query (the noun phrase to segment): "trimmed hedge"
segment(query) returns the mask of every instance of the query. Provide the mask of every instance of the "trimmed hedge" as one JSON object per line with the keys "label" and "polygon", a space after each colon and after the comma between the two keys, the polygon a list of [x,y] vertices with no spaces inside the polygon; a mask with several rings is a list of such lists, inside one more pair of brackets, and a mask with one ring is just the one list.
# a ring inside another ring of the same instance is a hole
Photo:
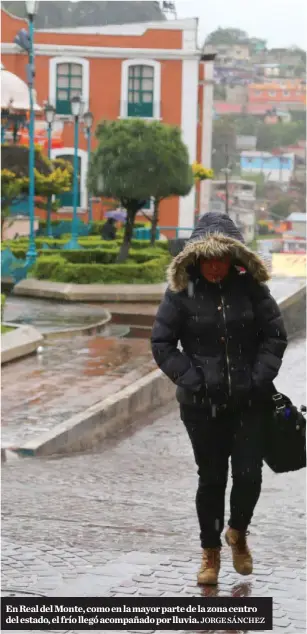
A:
{"label": "trimmed hedge", "polygon": [[[85,249],[93,250],[96,249],[110,252],[111,251],[118,251],[122,241],[104,241],[94,236],[90,236],[85,238],[80,238],[78,242]],[[133,240],[131,244],[132,251],[146,251],[150,253],[156,252],[156,250],[168,254],[169,250],[167,241],[157,241],[155,247],[151,247],[148,241],[138,240]],[[10,248],[15,256],[22,259],[26,257],[29,242],[27,237],[14,240],[3,241],[1,248]],[[71,236],[66,239],[37,238],[35,241],[37,251],[49,252],[47,249],[44,251],[42,246],[46,245],[49,246],[51,250],[61,249],[69,241]],[[62,250],[58,252],[62,253]]]}
{"label": "trimmed hedge", "polygon": [[[102,229],[106,221],[107,220],[102,220],[104,221],[94,221],[91,223],[90,232],[89,236],[90,235],[96,236],[101,234]],[[47,227],[47,221],[45,220],[40,220],[39,223],[39,230],[45,230]],[[60,220],[55,220],[51,221],[51,225],[52,227],[56,227],[60,225],[63,221],[63,219],[58,219]],[[135,228],[143,228],[146,224],[141,222],[136,222],[135,224]]]}
{"label": "trimmed hedge", "polygon": [[166,268],[169,262],[169,257],[163,255],[150,260],[145,264],[128,261],[122,264],[76,264],[68,262],[62,255],[45,255],[38,258],[31,272],[31,277],[65,283],[92,284],[98,283],[105,284],[135,284],[142,283],[147,284],[165,282]]}
{"label": "trimmed hedge", "polygon": [[[64,250],[59,252],[58,250],[43,250],[39,252],[41,257],[59,256],[66,261],[73,264],[115,264],[118,254],[118,249],[107,250],[97,249],[85,249],[83,250]],[[127,262],[133,262],[141,264],[144,264],[162,255],[159,251],[152,249],[147,251],[135,250],[131,249]]]}

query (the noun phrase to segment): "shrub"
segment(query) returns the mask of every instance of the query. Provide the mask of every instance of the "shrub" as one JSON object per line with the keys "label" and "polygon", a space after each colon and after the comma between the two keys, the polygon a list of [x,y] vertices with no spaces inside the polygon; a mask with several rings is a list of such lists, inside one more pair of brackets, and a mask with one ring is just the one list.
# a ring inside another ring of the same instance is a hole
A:
{"label": "shrub", "polygon": [[57,277],[60,273],[61,269],[65,267],[66,262],[61,256],[57,255],[46,257],[43,256],[38,258],[30,273],[31,277],[34,277],[38,279],[42,279],[57,281]]}
{"label": "shrub", "polygon": [[[58,250],[43,250],[39,252],[41,257],[57,256],[58,255],[66,261],[73,264],[115,264],[118,253],[118,248],[114,248],[109,250],[97,249],[71,250],[63,250],[59,252]],[[137,251],[131,250],[130,255],[131,261],[137,263],[145,263],[150,261],[155,258],[159,257],[162,254],[152,249],[151,252],[136,250]]]}
{"label": "shrub", "polygon": [[160,283],[165,281],[165,274],[169,259],[167,256],[161,256],[150,260],[145,264],[128,261],[122,264],[76,264],[69,262],[59,255],[45,255],[38,258],[31,272],[31,277],[66,283],[93,284],[97,283],[108,284]]}
{"label": "shrub", "polygon": [[[120,247],[120,241],[104,241],[96,236],[90,236],[88,237],[79,239],[79,244],[84,248],[77,252],[84,250],[98,250],[106,252],[118,252]],[[132,252],[141,251],[154,255],[158,252],[166,254],[168,253],[168,242],[164,241],[157,241],[155,247],[151,247],[148,241],[136,240],[132,240]],[[23,259],[26,257],[29,242],[27,237],[22,237],[15,240],[9,240],[2,243],[1,248],[10,248],[15,256],[15,257]],[[48,254],[48,249],[44,250],[44,245],[46,245],[53,251],[58,250],[59,254],[63,254],[62,248],[69,241],[70,237],[69,235],[67,239],[36,238],[35,243],[39,253],[42,251]]]}
{"label": "shrub", "polygon": [[6,296],[4,294],[1,294],[1,321],[3,320],[4,306],[5,308]]}

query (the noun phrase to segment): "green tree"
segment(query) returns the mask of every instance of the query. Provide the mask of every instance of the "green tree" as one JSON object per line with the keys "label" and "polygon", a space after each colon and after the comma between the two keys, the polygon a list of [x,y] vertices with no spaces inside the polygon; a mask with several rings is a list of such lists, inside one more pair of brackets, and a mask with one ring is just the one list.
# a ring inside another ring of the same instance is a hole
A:
{"label": "green tree", "polygon": [[155,209],[152,225],[152,235],[154,236],[158,221],[159,205],[161,200],[170,196],[186,196],[193,186],[193,177],[186,146],[182,143],[180,129],[157,122],[150,123],[139,119],[130,119],[121,121],[102,122],[98,127],[96,133],[98,145],[91,157],[88,176],[88,183],[90,190],[96,195],[118,199],[127,212],[127,216],[123,241],[118,258],[119,263],[125,261],[129,254],[136,214],[144,205],[147,200],[152,197],[155,201]]}
{"label": "green tree", "polygon": [[229,161],[233,166],[236,162],[237,158],[236,141],[236,130],[234,122],[225,118],[214,120],[213,131],[213,144],[212,167],[217,175],[222,169],[226,167],[227,159],[227,151],[229,156]]}
{"label": "green tree", "polygon": [[291,145],[296,143],[300,140],[306,138],[306,121],[298,121],[287,123],[280,123],[271,125],[263,123],[258,127],[257,138],[257,149],[261,151],[269,151],[279,147]]}
{"label": "green tree", "polygon": [[[1,229],[10,215],[10,206],[17,200],[28,195],[29,185],[29,151],[28,147],[15,145],[2,145],[1,150],[2,165],[6,165],[1,171]],[[59,159],[52,161],[48,160],[42,153],[38,147],[35,151],[35,195],[40,198],[45,198],[51,195],[58,195],[64,191],[69,191],[71,186],[72,170],[70,163]],[[38,200],[37,205],[45,209],[45,202]]]}
{"label": "green tree", "polygon": [[290,197],[285,197],[283,198],[282,198],[276,203],[271,207],[270,211],[273,217],[273,218],[280,217],[278,218],[283,219],[285,218],[289,215],[291,206],[293,201]]}
{"label": "green tree", "polygon": [[215,46],[222,45],[231,45],[236,44],[241,41],[248,41],[248,34],[244,31],[240,29],[234,28],[223,28],[219,27],[218,29],[210,33],[206,40],[206,44],[215,45]]}

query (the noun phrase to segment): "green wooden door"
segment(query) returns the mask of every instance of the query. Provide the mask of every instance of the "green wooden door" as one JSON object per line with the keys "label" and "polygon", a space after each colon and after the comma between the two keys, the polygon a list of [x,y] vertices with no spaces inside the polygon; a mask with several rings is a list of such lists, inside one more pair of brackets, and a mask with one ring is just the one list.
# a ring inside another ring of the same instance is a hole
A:
{"label": "green wooden door", "polygon": [[[60,195],[59,199],[61,207],[73,207],[73,188],[68,192],[64,192]],[[77,206],[80,207],[81,194],[80,189],[80,183],[81,163],[81,159],[82,158],[78,157],[78,191]],[[73,164],[74,159],[73,155],[61,155],[60,158]]]}

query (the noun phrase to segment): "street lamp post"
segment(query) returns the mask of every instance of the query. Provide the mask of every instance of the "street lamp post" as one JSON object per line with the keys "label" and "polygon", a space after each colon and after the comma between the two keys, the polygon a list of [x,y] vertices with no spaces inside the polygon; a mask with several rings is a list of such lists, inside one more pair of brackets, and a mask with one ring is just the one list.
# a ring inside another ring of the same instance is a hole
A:
{"label": "street lamp post", "polygon": [[71,100],[71,109],[74,120],[74,151],[73,174],[73,212],[72,225],[71,238],[70,242],[66,245],[66,249],[79,249],[80,247],[78,243],[78,219],[77,215],[78,199],[78,184],[79,180],[78,157],[79,133],[79,120],[81,113],[81,105],[82,107],[80,96],[74,96]]}
{"label": "street lamp post", "polygon": [[35,71],[34,62],[34,19],[38,9],[38,1],[32,0],[26,0],[25,4],[28,18],[29,28],[29,48],[28,52],[29,56],[29,63],[27,69],[29,92],[30,109],[29,132],[29,219],[30,223],[29,242],[29,248],[27,254],[27,258],[29,265],[34,264],[37,255],[35,241],[35,219],[34,215],[35,211],[35,175],[34,171],[35,167],[34,127],[35,123],[34,112],[34,98],[33,100]]}
{"label": "street lamp post", "polygon": [[[85,133],[87,139],[88,161],[88,166],[89,164],[91,152],[91,131],[93,123],[93,116],[91,112],[86,112],[83,116],[84,123]],[[91,226],[91,224],[93,219],[92,214],[92,199],[91,194],[88,189],[88,221]]]}
{"label": "street lamp post", "polygon": [[[45,116],[47,124],[48,142],[48,159],[51,160],[52,132],[52,126],[54,121],[55,115],[55,110],[53,106],[48,103],[45,107]],[[47,202],[47,236],[52,237],[51,215],[52,211],[52,196],[49,194]]]}

